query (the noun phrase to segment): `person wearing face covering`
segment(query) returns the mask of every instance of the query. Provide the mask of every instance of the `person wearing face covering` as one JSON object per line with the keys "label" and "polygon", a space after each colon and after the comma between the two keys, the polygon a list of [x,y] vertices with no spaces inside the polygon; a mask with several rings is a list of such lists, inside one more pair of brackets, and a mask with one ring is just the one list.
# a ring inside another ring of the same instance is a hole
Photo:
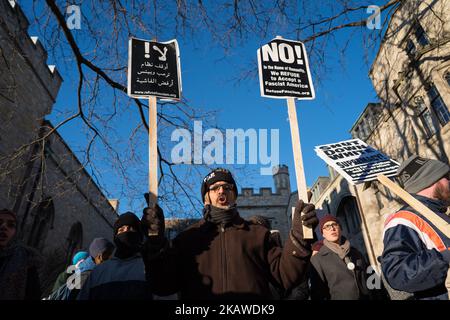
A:
{"label": "person wearing face covering", "polygon": [[130,211],[119,216],[114,225],[114,243],[116,247],[113,257],[98,265],[94,268],[85,282],[77,298],[79,300],[147,300],[152,299],[151,290],[147,281],[146,282],[145,268],[141,253],[143,238],[143,234],[140,221],[135,214]]}
{"label": "person wearing face covering", "polygon": [[[210,300],[215,299],[274,299],[270,285],[286,290],[300,283],[304,279],[311,252],[311,245],[314,240],[303,240],[302,224],[314,227],[319,223],[313,205],[299,201],[294,216],[293,226],[284,248],[271,237],[270,231],[267,227],[244,220],[236,209],[237,188],[234,178],[228,170],[219,168],[211,172],[203,179],[201,193],[204,204],[202,219],[182,232],[170,243],[164,236],[164,215],[160,206],[145,208],[142,221],[147,237],[144,259],[149,270],[147,274],[155,294],[162,296],[179,292],[180,299]],[[306,214],[300,217],[302,211]]]}

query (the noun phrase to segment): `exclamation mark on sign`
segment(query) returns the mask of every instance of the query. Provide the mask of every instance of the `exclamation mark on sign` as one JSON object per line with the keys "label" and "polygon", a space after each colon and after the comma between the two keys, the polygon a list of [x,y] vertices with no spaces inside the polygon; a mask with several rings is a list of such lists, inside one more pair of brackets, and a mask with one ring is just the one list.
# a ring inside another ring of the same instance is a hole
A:
{"label": "exclamation mark on sign", "polygon": [[150,44],[149,42],[145,42],[145,58],[150,58]]}
{"label": "exclamation mark on sign", "polygon": [[304,63],[302,57],[301,51],[301,47],[300,46],[296,46],[294,47],[298,58],[300,58],[297,61],[298,64],[303,65]]}

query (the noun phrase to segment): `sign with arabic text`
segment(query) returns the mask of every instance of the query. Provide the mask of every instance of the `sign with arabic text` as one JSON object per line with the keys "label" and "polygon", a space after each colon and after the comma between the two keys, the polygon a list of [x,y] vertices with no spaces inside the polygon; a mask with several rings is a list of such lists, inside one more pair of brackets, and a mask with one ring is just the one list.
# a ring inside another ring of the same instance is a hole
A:
{"label": "sign with arabic text", "polygon": [[147,98],[150,96],[155,96],[161,98],[179,100],[181,97],[181,79],[180,64],[178,44],[175,39],[167,42],[156,42],[133,38],[129,38],[128,84],[128,95],[135,98]]}

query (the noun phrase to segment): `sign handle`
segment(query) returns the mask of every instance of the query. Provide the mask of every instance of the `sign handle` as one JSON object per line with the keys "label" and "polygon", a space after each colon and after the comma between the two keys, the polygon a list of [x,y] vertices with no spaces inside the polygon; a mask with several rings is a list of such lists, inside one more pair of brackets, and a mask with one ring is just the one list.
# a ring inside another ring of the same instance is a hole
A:
{"label": "sign handle", "polygon": [[442,232],[448,237],[450,237],[450,224],[440,217],[430,209],[399,186],[384,175],[378,175],[377,180],[403,200],[413,208],[425,217],[430,221]]}
{"label": "sign handle", "polygon": [[[295,98],[287,98],[289,120],[290,124],[291,136],[294,158],[296,179],[297,183],[298,197],[306,203],[308,202],[307,188],[306,183],[303,164],[301,148],[299,131],[297,117],[295,102]],[[303,235],[304,239],[313,239],[313,230],[309,227],[303,226]],[[293,214],[291,218],[294,218]]]}
{"label": "sign handle", "polygon": [[152,207],[157,203],[158,191],[158,169],[157,140],[157,98],[152,95],[149,99],[149,200],[149,206]]}

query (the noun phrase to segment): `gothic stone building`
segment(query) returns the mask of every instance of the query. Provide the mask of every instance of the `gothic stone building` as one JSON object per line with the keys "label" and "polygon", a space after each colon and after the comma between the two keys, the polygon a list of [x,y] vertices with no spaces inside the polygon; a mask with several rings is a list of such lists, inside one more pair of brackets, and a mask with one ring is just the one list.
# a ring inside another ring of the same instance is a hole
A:
{"label": "gothic stone building", "polygon": [[43,255],[45,263],[42,270],[41,278],[45,293],[52,286],[57,274],[62,271],[75,251],[88,247],[93,238],[98,237],[112,238],[112,227],[117,215],[115,209],[106,198],[60,135],[56,131],[46,139],[41,139],[54,127],[44,119],[51,111],[61,85],[62,79],[55,67],[46,65],[47,53],[37,38],[29,36],[27,32],[29,22],[18,4],[13,1],[1,0],[0,5],[0,120],[2,124],[0,128],[0,206],[14,210],[18,216],[19,237],[22,242],[37,249]]}
{"label": "gothic stone building", "polygon": [[[394,13],[369,74],[380,101],[376,103],[369,103],[350,130],[352,137],[358,137],[400,163],[413,154],[441,160],[448,163],[450,154],[450,15],[450,1],[445,0],[437,1],[406,1],[401,3]],[[341,218],[344,222],[344,230],[351,239],[355,239],[357,246],[364,249],[372,265],[378,266],[377,258],[383,251],[382,231],[386,217],[400,208],[404,204],[387,189],[376,181],[353,187],[330,169],[330,177],[321,180],[326,182],[323,187],[316,190],[312,187],[316,206]]]}

